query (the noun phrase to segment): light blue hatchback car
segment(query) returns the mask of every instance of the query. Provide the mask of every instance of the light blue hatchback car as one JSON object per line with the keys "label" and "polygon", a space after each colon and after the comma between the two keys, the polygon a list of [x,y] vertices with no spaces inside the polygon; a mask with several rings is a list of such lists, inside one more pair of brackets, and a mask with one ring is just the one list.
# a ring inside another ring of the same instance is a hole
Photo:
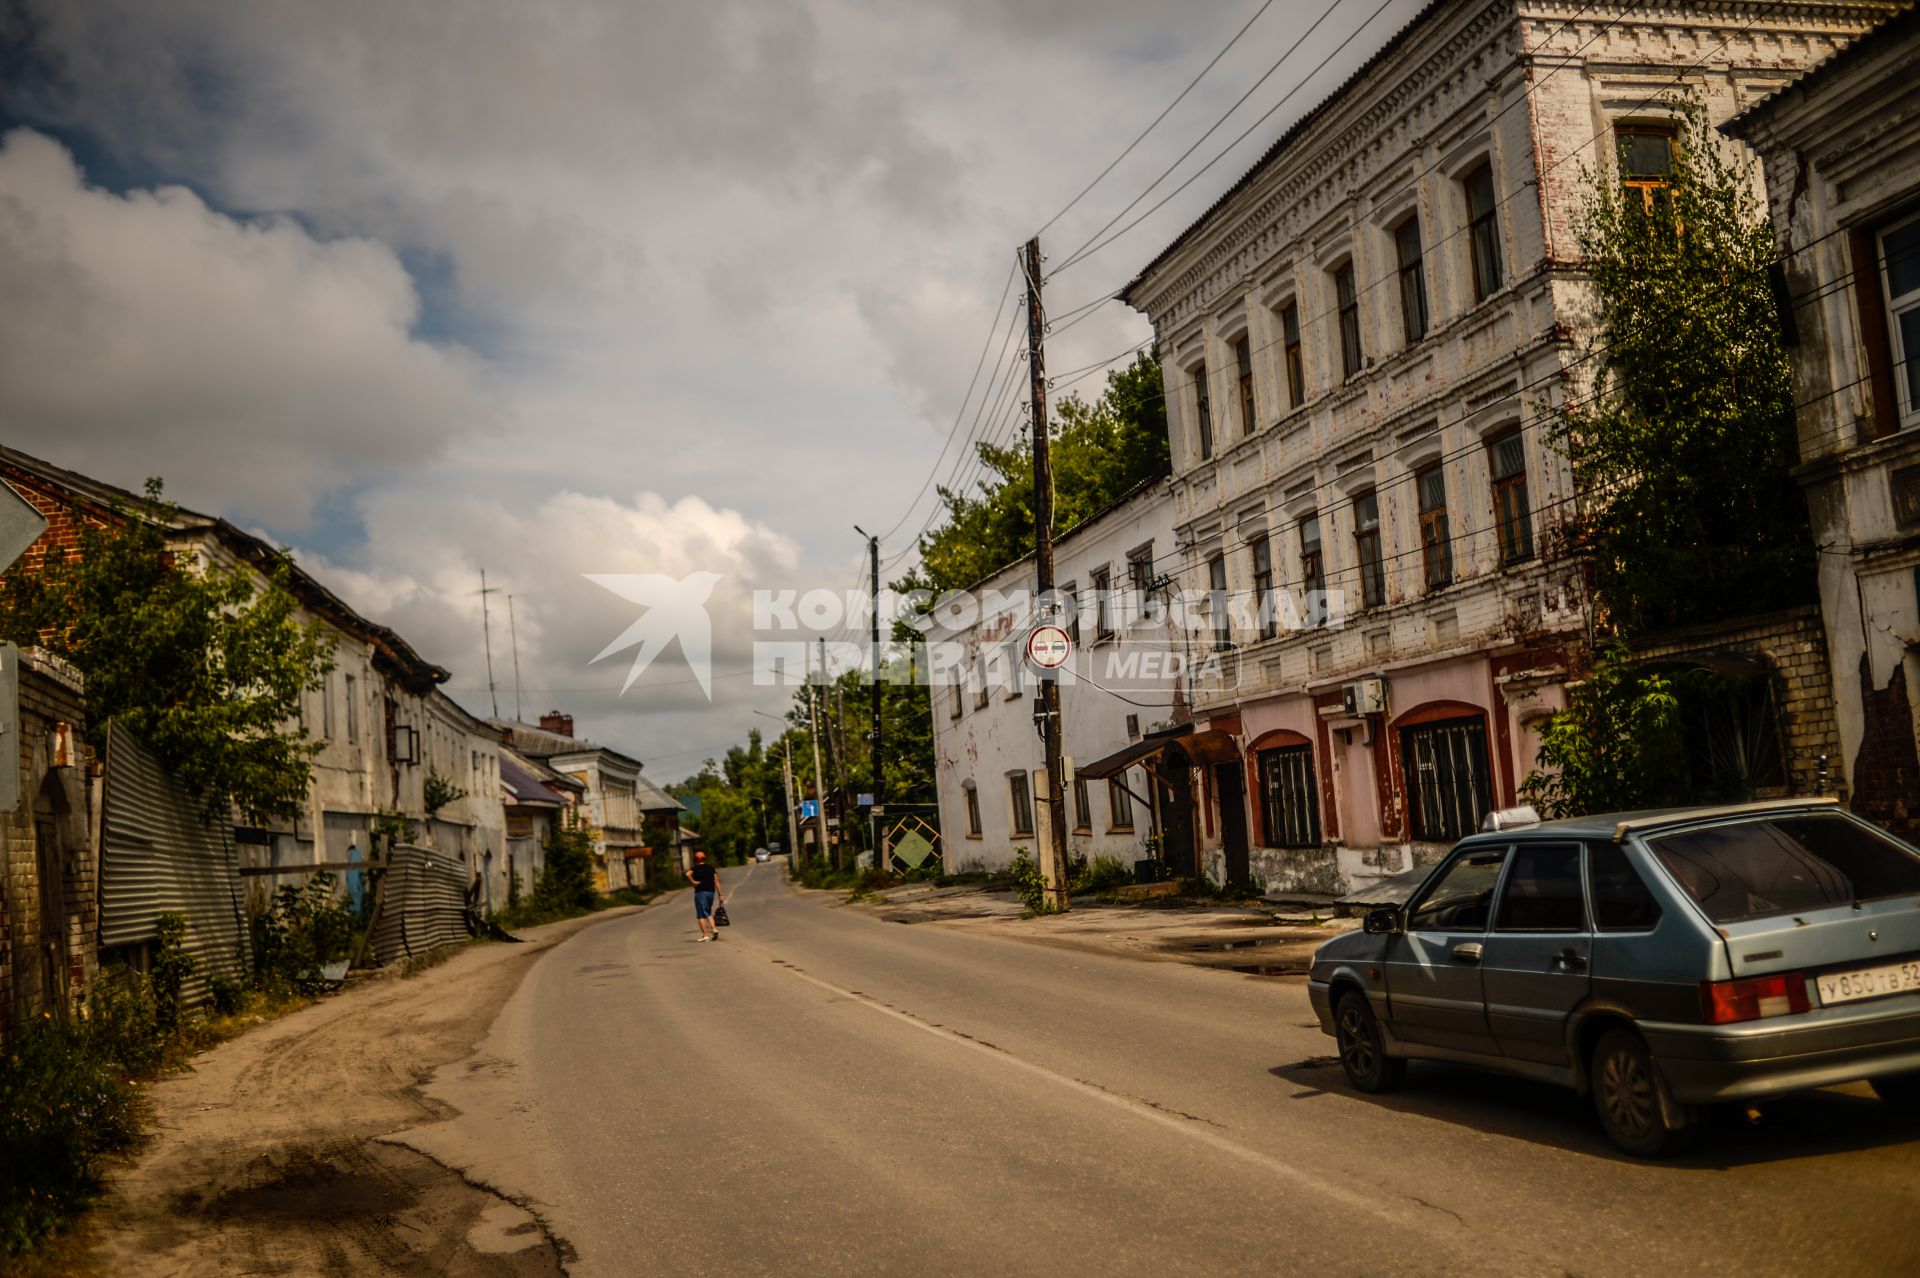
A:
{"label": "light blue hatchback car", "polygon": [[1409,1058],[1460,1062],[1561,1084],[1591,1095],[1606,1133],[1623,1151],[1654,1158],[1678,1149],[1694,1130],[1699,1106],[1867,1079],[1886,1103],[1920,1113],[1920,851],[1826,799],[1582,817],[1484,832],[1461,841],[1402,905],[1374,909],[1362,929],[1327,942],[1315,955],[1308,991],[1323,1028],[1336,1038],[1345,1074],[1357,1089],[1376,1093],[1401,1084]]}

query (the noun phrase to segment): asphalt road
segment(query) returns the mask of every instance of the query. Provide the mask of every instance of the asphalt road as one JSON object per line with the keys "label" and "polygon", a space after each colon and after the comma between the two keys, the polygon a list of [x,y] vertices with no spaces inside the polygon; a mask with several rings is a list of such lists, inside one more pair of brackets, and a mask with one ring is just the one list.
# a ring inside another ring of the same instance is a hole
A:
{"label": "asphalt road", "polygon": [[776,864],[726,874],[734,925],[719,944],[698,944],[687,899],[588,929],[544,956],[508,1003],[477,1056],[436,1076],[426,1090],[460,1114],[408,1141],[530,1207],[575,1251],[577,1274],[1201,1274],[1920,1273],[1920,1132],[1893,1128],[1866,1091],[1825,1092],[1779,1104],[1756,1126],[1726,1115],[1686,1160],[1644,1165],[1614,1154],[1581,1101],[1550,1088],[1416,1063],[1405,1091],[1379,1099],[1348,1090],[1298,983],[1062,949],[932,924],[902,926],[789,887]]}

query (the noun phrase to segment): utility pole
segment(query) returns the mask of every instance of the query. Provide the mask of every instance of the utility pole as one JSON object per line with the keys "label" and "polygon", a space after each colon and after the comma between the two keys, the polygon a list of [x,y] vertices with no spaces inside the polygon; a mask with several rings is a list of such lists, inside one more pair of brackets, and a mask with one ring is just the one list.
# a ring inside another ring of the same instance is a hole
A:
{"label": "utility pole", "polygon": [[517,629],[513,604],[513,596],[508,593],[507,600],[509,609],[510,639],[513,660],[515,721],[523,721],[521,694],[521,680],[517,646]]}
{"label": "utility pole", "polygon": [[890,869],[883,845],[882,831],[885,799],[883,762],[880,622],[879,537],[866,534],[856,525],[855,530],[868,538],[870,563],[871,659],[870,682],[871,713],[870,763],[872,804],[870,808],[871,840],[877,870]]}
{"label": "utility pole", "polygon": [[[1031,402],[1037,587],[1038,598],[1047,600],[1055,587],[1052,537],[1053,501],[1049,448],[1044,352],[1045,322],[1041,294],[1042,260],[1038,235],[1024,246],[1028,321],[1028,358]],[[1043,870],[1049,910],[1065,913],[1070,908],[1066,817],[1063,804],[1063,758],[1059,684],[1055,671],[1040,672],[1038,717],[1043,735],[1046,782],[1046,818],[1050,836],[1048,854]]]}
{"label": "utility pole", "polygon": [[[840,735],[844,715],[841,711],[839,687],[828,688],[828,660],[824,645],[826,641],[822,637],[818,641],[821,675],[822,717],[824,721],[828,771],[832,778],[833,789],[841,809],[841,838],[843,845],[847,840],[845,789],[845,750]],[[832,860],[835,868],[840,868],[841,858],[837,851]]]}
{"label": "utility pole", "polygon": [[490,624],[487,601],[487,596],[494,591],[486,585],[485,571],[482,567],[480,574],[482,585],[479,593],[481,598],[483,613],[483,637],[488,687],[492,709],[492,715],[495,719],[499,718],[497,691],[491,659],[490,633]]}
{"label": "utility pole", "polygon": [[787,820],[789,865],[798,864],[799,850],[797,816],[794,798],[794,787],[791,756],[791,743],[788,733],[782,732],[783,754],[783,778],[787,809]]}
{"label": "utility pole", "polygon": [[[820,686],[809,681],[809,712],[815,785],[817,853],[823,858],[828,857],[829,852],[827,823],[825,774],[821,766],[819,710]],[[824,675],[824,651],[822,651],[822,663]]]}

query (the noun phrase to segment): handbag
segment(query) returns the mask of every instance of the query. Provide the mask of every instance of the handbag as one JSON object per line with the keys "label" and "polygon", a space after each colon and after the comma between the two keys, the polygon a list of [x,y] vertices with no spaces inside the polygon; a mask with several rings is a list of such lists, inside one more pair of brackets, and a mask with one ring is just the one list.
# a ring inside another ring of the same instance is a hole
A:
{"label": "handbag", "polygon": [[713,921],[715,925],[721,927],[730,926],[730,921],[724,904],[718,904],[715,909],[713,915]]}

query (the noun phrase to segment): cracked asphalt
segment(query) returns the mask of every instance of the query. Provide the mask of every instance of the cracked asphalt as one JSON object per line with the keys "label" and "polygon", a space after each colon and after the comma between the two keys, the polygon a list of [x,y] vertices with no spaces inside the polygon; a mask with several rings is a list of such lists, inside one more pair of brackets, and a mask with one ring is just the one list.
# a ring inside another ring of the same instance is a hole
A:
{"label": "cracked asphalt", "polygon": [[1616,1156],[1570,1093],[1449,1068],[1415,1066],[1405,1092],[1369,1099],[1347,1089],[1297,979],[1248,976],[1015,939],[978,926],[902,925],[788,885],[778,864],[726,874],[734,925],[719,944],[696,943],[690,905],[682,899],[586,929],[539,957],[472,1057],[441,1068],[422,1089],[449,1116],[400,1139],[535,1211],[570,1251],[570,1273],[780,1274],[1181,1273],[1920,1273],[1920,1145],[1860,1089],[1826,1092],[1774,1106],[1757,1125],[1725,1116],[1688,1159],[1650,1166]]}

